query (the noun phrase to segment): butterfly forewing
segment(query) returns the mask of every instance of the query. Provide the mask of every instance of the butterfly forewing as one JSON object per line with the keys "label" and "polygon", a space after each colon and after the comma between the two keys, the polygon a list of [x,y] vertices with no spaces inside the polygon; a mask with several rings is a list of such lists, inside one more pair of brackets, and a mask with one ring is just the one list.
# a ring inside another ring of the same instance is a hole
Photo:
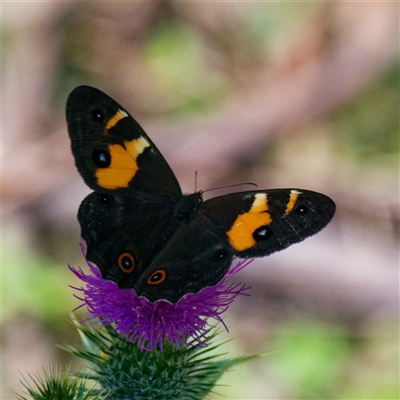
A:
{"label": "butterfly forewing", "polygon": [[158,195],[166,195],[178,199],[181,195],[181,189],[170,167],[156,147],[137,122],[114,100],[102,92],[92,87],[82,86],[75,89],[68,98],[66,111],[68,127],[71,140],[71,146],[77,168],[88,186],[95,190],[109,191],[121,191],[133,189],[144,193]]}
{"label": "butterfly forewing", "polygon": [[211,199],[203,203],[200,210],[217,226],[224,231],[232,252],[239,257],[261,257],[286,248],[292,244],[297,243],[318,232],[329,223],[335,212],[335,204],[329,197],[315,192],[297,189],[275,189],[277,190],[256,191],[231,194]]}

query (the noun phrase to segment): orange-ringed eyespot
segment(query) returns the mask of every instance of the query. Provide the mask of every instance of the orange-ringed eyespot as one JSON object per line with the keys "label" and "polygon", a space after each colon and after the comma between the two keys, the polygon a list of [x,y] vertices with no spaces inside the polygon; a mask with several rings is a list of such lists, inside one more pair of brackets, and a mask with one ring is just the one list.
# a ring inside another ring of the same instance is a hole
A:
{"label": "orange-ringed eyespot", "polygon": [[167,272],[163,269],[159,269],[152,273],[147,280],[147,284],[152,285],[156,285],[160,284],[164,282],[167,276]]}
{"label": "orange-ringed eyespot", "polygon": [[125,273],[130,273],[134,270],[135,266],[135,260],[133,256],[133,255],[128,252],[124,252],[118,257],[118,261],[117,263],[119,268]]}

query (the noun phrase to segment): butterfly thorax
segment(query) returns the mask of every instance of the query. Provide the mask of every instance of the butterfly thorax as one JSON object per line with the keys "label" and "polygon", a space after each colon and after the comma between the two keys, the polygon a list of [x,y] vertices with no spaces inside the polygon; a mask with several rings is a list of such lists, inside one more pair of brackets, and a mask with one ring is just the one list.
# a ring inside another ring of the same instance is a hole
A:
{"label": "butterfly thorax", "polygon": [[201,192],[197,192],[192,194],[187,195],[183,195],[177,204],[174,211],[174,217],[179,219],[188,221],[188,220],[192,219],[193,215],[202,203],[203,201]]}

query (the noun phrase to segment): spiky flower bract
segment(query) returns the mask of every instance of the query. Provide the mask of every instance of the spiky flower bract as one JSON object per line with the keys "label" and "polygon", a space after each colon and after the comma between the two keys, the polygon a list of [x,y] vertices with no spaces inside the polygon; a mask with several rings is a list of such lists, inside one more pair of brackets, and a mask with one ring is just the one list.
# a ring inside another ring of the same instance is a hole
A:
{"label": "spiky flower bract", "polygon": [[[75,324],[81,336],[83,349],[79,350],[69,344],[62,347],[90,364],[85,371],[70,375],[68,368],[64,374],[58,369],[50,369],[41,375],[29,375],[32,384],[26,379],[22,382],[31,398],[35,400],[137,400],[203,400],[212,390],[221,376],[235,365],[259,357],[252,355],[230,359],[221,359],[222,354],[216,352],[224,342],[216,342],[216,337],[219,331],[215,330],[204,340],[208,347],[190,346],[182,345],[180,350],[166,342],[163,351],[143,352],[136,343],[131,342],[122,337],[109,326],[96,329],[93,325],[80,323],[74,319]],[[17,400],[27,400],[25,396],[18,395]]]}
{"label": "spiky flower bract", "polygon": [[[88,375],[84,373],[75,374],[71,375],[68,369],[63,373],[60,369],[51,367],[47,370],[43,369],[43,373],[41,377],[39,374],[29,375],[31,382],[30,384],[25,377],[21,382],[27,391],[30,397],[28,398],[35,400],[94,400],[99,398],[99,395],[102,395],[102,391],[96,390],[96,392],[87,388],[87,381]],[[17,400],[29,400],[25,396],[17,395]]]}
{"label": "spiky flower bract", "polygon": [[215,337],[218,332],[214,330],[205,340],[209,347],[188,346],[182,345],[180,350],[166,342],[162,351],[156,349],[151,352],[143,352],[138,345],[129,341],[122,337],[109,326],[99,330],[90,325],[76,323],[82,338],[83,350],[78,350],[70,346],[67,349],[81,358],[90,362],[93,373],[89,378],[96,382],[99,393],[106,393],[106,397],[98,396],[110,400],[130,399],[141,400],[197,400],[204,399],[211,391],[222,374],[235,365],[257,357],[253,355],[231,359],[220,359],[221,354],[215,354],[215,350],[223,343],[215,343]]}
{"label": "spiky flower bract", "polygon": [[214,319],[224,324],[221,315],[238,295],[247,295],[246,291],[250,288],[245,285],[228,283],[228,278],[237,273],[252,261],[247,260],[240,262],[228,272],[224,279],[215,286],[205,288],[194,294],[188,294],[174,304],[162,300],[152,303],[142,297],[138,297],[132,289],[119,289],[114,282],[104,280],[96,266],[87,261],[91,274],[85,274],[82,269],[70,268],[78,278],[86,284],[85,288],[73,288],[83,293],[83,296],[75,296],[83,302],[78,308],[86,305],[89,313],[89,319],[96,319],[104,325],[113,325],[116,332],[127,338],[130,342],[137,343],[140,350],[153,350],[157,348],[162,351],[166,340],[173,346],[179,349],[182,345],[193,344],[202,346],[207,333],[210,328],[209,319]]}

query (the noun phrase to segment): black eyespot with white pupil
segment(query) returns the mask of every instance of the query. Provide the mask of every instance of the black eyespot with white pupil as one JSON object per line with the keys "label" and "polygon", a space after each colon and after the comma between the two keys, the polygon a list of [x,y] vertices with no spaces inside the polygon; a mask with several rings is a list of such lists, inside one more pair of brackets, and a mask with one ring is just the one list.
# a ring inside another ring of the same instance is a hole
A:
{"label": "black eyespot with white pupil", "polygon": [[105,120],[105,113],[101,110],[96,109],[91,112],[93,120],[97,121],[102,122]]}
{"label": "black eyespot with white pupil", "polygon": [[256,242],[267,240],[273,235],[273,233],[270,227],[266,225],[258,228],[253,232],[253,237]]}
{"label": "black eyespot with white pupil", "polygon": [[110,207],[110,206],[114,205],[115,201],[114,197],[110,195],[106,194],[99,194],[99,201],[101,204],[102,205],[106,207]]}
{"label": "black eyespot with white pupil", "polygon": [[213,255],[216,260],[221,260],[225,259],[228,255],[229,254],[227,250],[223,249],[219,249],[221,250],[217,250]]}
{"label": "black eyespot with white pupil", "polygon": [[300,215],[304,215],[308,213],[309,209],[306,207],[301,205],[295,208],[295,210],[296,214]]}
{"label": "black eyespot with white pupil", "polygon": [[99,168],[106,168],[110,166],[111,162],[111,157],[110,153],[106,150],[101,150],[97,149],[99,150],[94,150],[92,154],[92,159],[95,165]]}

